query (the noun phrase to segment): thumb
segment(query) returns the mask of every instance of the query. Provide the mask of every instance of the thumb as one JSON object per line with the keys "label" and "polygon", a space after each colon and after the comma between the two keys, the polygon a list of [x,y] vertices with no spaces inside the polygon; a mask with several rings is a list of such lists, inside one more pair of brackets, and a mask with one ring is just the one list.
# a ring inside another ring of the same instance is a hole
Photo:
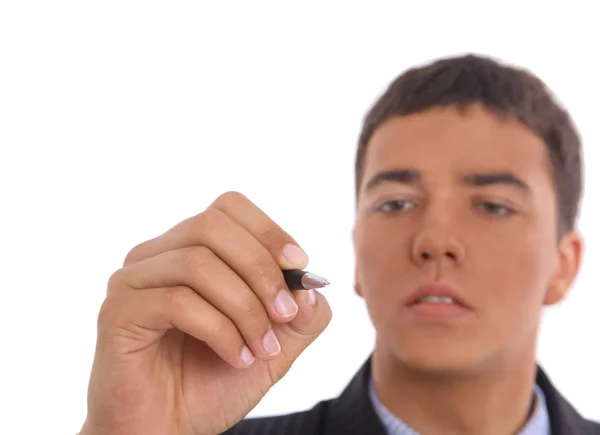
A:
{"label": "thumb", "polygon": [[[273,325],[273,329],[281,345],[281,353],[274,360],[270,361],[272,375],[276,377],[275,383],[285,375],[293,363],[304,350],[323,332],[330,322],[332,317],[332,311],[325,297],[316,290],[294,290],[293,293],[295,300],[298,305],[298,311],[293,320],[287,323]],[[313,291],[314,299],[310,296]]]}

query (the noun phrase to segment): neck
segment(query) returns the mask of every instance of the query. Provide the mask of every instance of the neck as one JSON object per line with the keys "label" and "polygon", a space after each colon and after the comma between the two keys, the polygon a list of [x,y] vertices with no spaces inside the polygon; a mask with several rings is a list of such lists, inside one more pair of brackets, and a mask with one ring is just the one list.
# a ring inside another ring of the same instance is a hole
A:
{"label": "neck", "polygon": [[512,360],[472,374],[444,372],[443,374],[423,371],[402,363],[390,352],[378,344],[372,357],[372,374],[378,398],[390,411],[414,429],[423,434],[438,433],[467,435],[474,434],[478,435],[515,434],[524,426],[531,412],[536,370],[535,357],[535,349],[518,361]]}

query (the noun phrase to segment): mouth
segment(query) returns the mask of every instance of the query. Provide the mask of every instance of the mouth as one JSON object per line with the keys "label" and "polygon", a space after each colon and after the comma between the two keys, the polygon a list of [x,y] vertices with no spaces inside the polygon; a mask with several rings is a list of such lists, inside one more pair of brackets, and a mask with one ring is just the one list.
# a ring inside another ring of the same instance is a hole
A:
{"label": "mouth", "polygon": [[473,311],[473,308],[459,292],[453,288],[447,285],[439,283],[433,283],[420,287],[407,298],[406,305],[408,312],[422,319],[430,321],[440,321],[453,319],[464,316]]}

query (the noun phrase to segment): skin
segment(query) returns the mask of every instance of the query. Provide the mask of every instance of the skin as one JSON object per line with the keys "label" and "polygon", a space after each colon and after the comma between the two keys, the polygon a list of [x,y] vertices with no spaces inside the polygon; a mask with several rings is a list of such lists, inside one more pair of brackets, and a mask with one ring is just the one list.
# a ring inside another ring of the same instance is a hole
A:
{"label": "skin", "polygon": [[[285,375],[295,360],[325,329],[331,318],[331,311],[325,298],[317,291],[288,291],[281,269],[306,268],[308,258],[291,236],[239,192],[229,192],[220,196],[204,211],[179,223],[165,233],[134,247],[125,258],[124,265],[110,277],[106,298],[99,313],[97,345],[88,391],[88,414],[80,435],[215,435],[223,432],[247,415],[276,382]],[[286,316],[278,312],[278,296],[290,295],[295,304]],[[254,360],[246,364],[242,358],[244,345],[248,347]],[[274,333],[279,345],[269,338],[269,330]]]}
{"label": "skin", "polygon": [[[377,391],[385,406],[423,434],[513,434],[525,421],[533,384],[536,339],[541,308],[563,300],[579,268],[582,241],[574,231],[556,240],[555,200],[548,159],[542,142],[517,122],[502,122],[477,106],[463,117],[451,109],[437,109],[416,115],[391,119],[377,130],[369,145],[354,234],[356,254],[356,291],[364,297],[378,335],[372,366]],[[302,252],[291,259],[289,246],[299,247],[295,240],[241,193],[227,192],[215,200],[206,210],[177,224],[167,232],[134,247],[126,257],[123,266],[110,277],[106,297],[99,314],[97,344],[88,390],[88,413],[80,434],[213,435],[224,431],[242,419],[289,369],[297,357],[321,334],[331,320],[331,309],[320,292],[298,291],[290,293],[295,303],[288,315],[278,314],[278,295],[289,293],[280,269],[306,267],[309,259]],[[434,281],[453,285],[474,308],[458,321],[429,323],[412,318],[403,308],[404,299],[419,285]],[[510,172],[529,187],[525,190],[512,183],[481,186],[466,185],[460,178],[473,172],[484,173],[491,171]],[[369,181],[381,170],[413,169],[420,177],[416,183],[383,182],[368,189]],[[264,345],[271,330],[280,344],[271,354]],[[244,345],[255,359],[247,365],[242,359]]]}
{"label": "skin", "polygon": [[[551,176],[550,161],[543,141],[516,120],[504,120],[475,104],[462,114],[452,107],[439,107],[418,114],[390,118],[377,129],[368,146],[357,206],[356,222],[353,234],[356,254],[356,292],[364,298],[377,335],[372,367],[376,391],[385,406],[422,434],[501,435],[516,433],[525,424],[531,404],[535,373],[537,335],[542,307],[558,303],[565,298],[579,270],[582,252],[582,238],[575,230],[557,238],[556,196]],[[450,285],[473,307],[466,315],[456,319],[432,322],[410,315],[404,307],[405,298],[421,285],[434,282]],[[368,187],[370,181],[380,172],[410,169],[419,176],[410,182],[387,180]],[[474,174],[507,173],[524,184],[502,182],[474,185],[464,178]]]}

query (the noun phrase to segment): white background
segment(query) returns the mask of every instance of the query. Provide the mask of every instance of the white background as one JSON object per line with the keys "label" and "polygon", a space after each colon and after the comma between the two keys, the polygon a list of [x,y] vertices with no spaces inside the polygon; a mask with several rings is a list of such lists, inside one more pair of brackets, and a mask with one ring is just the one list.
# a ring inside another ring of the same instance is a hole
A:
{"label": "white background", "polygon": [[75,434],[85,417],[87,382],[94,352],[96,315],[105,293],[106,281],[133,245],[156,235],[207,206],[221,192],[240,189],[289,231],[311,255],[310,270],[326,275],[333,284],[325,291],[335,315],[329,328],[251,414],[260,415],[300,410],[339,393],[368,355],[375,336],[362,300],[353,294],[353,166],[356,141],[364,113],[391,79],[408,67],[441,56],[470,51],[488,54],[529,68],[544,79],[573,114],[584,140],[588,171],[581,227],[588,241],[583,269],[568,302],[546,314],[539,349],[540,360],[558,387],[585,416],[600,419],[598,341],[600,292],[596,278],[600,256],[599,210],[594,199],[600,186],[598,135],[599,68],[595,54],[600,35],[590,3],[562,2],[560,6],[498,2],[478,5],[455,2],[450,6],[428,2],[219,2],[102,1],[6,1],[0,2],[0,289],[0,434]]}

